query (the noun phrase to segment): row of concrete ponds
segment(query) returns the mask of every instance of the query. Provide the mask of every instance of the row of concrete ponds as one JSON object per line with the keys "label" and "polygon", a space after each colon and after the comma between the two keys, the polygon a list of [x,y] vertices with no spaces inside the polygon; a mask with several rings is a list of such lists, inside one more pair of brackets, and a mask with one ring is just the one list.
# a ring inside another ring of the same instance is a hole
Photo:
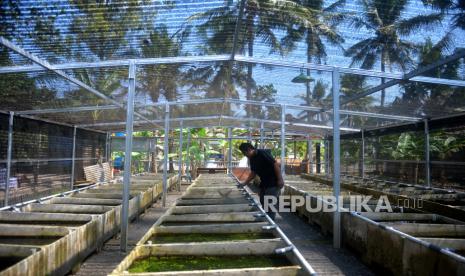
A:
{"label": "row of concrete ponds", "polygon": [[[312,275],[316,273],[273,221],[266,216],[261,208],[248,191],[237,187],[237,179],[224,174],[202,174],[187,189],[180,199],[157,221],[138,243],[136,247],[117,267],[111,275],[156,275],[264,275],[268,276],[277,275]],[[155,265],[161,262],[161,258],[172,258],[176,264],[176,269],[143,270],[133,270],[138,263],[146,261]],[[208,267],[183,267],[190,259],[199,260],[203,258],[211,258]],[[269,258],[273,260],[273,265],[267,266],[259,265],[252,263],[261,258]],[[246,265],[238,264],[238,260],[244,258],[252,262]],[[229,259],[227,269],[217,263],[224,263]]]}
{"label": "row of concrete ponds", "polygon": [[[110,183],[100,183],[87,188],[67,192],[64,194],[47,197],[24,205],[16,205],[9,208],[3,208],[0,212],[0,275],[63,275],[78,267],[81,262],[94,251],[100,249],[104,242],[112,237],[119,231],[121,222],[122,184],[120,180],[115,180]],[[158,199],[162,192],[162,184],[161,177],[153,175],[133,176],[130,190],[129,215],[132,220]],[[168,181],[170,188],[177,180],[177,176],[173,176]]]}
{"label": "row of concrete ponds", "polygon": [[[341,219],[341,229],[343,245],[360,256],[361,260],[380,272],[397,275],[465,275],[465,225],[463,221],[425,211],[420,208],[408,208],[400,206],[389,197],[393,212],[382,211],[374,212],[378,200],[375,195],[368,203],[369,210],[361,206],[360,212],[353,211],[355,206],[349,207],[350,199],[344,198]],[[292,196],[296,195],[305,197],[314,210],[318,204],[325,206],[329,203],[320,195],[332,195],[332,188],[327,180],[314,177],[305,176],[305,178],[294,177],[287,179],[284,194]],[[317,226],[326,234],[331,234],[333,230],[333,212],[309,212],[304,205],[296,210],[298,215],[307,219],[309,223]],[[341,185],[341,196],[352,196],[361,194],[348,189],[346,185]]]}

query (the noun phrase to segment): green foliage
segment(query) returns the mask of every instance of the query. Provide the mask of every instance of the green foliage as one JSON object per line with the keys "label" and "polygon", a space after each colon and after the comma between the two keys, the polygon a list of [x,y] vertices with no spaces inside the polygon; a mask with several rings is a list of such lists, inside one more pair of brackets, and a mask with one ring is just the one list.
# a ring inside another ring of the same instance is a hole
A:
{"label": "green foliage", "polygon": [[276,256],[273,255],[269,256],[154,256],[143,259],[136,260],[128,270],[132,273],[171,271],[184,271],[201,270],[224,269],[260,267],[266,267],[285,266],[291,264],[285,256]]}

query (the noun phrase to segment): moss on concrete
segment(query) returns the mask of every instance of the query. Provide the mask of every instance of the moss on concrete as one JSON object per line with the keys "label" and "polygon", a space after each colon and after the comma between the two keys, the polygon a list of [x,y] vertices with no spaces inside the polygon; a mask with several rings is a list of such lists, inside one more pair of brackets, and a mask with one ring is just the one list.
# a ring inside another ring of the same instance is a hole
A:
{"label": "moss on concrete", "polygon": [[131,273],[150,272],[175,271],[207,270],[218,269],[248,268],[259,267],[276,267],[292,265],[286,257],[282,256],[153,256],[144,259],[136,260],[131,266],[128,271]]}
{"label": "moss on concrete", "polygon": [[272,233],[220,233],[216,234],[198,233],[192,233],[190,234],[159,234],[152,236],[150,240],[154,243],[162,244],[165,243],[173,243],[196,242],[203,242],[222,241],[243,240],[266,239],[270,239],[275,237]]}

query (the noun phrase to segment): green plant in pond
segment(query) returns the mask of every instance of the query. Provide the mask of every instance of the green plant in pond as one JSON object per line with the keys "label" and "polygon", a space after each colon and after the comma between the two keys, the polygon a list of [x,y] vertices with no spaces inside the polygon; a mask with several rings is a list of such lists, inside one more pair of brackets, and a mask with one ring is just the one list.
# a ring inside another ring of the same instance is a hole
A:
{"label": "green plant in pond", "polygon": [[237,233],[223,234],[219,233],[217,234],[195,233],[188,234],[182,234],[156,235],[151,238],[152,243],[171,243],[194,242],[203,242],[220,241],[243,240],[263,239],[267,239],[274,238],[274,235],[271,233]]}
{"label": "green plant in pond", "polygon": [[128,271],[131,273],[151,272],[174,271],[208,270],[217,269],[248,268],[257,267],[275,267],[292,265],[286,257],[270,255],[271,256],[154,256],[137,260],[129,267]]}

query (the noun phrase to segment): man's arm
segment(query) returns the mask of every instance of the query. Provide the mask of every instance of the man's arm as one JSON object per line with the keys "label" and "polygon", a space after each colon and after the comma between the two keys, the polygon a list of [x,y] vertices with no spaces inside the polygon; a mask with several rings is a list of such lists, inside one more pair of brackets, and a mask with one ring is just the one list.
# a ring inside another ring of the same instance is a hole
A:
{"label": "man's arm", "polygon": [[251,180],[252,181],[255,177],[255,173],[252,171],[251,171],[248,177],[245,181],[240,183],[240,185],[244,186],[249,184]]}
{"label": "man's arm", "polygon": [[275,162],[273,166],[274,167],[274,171],[277,179],[277,183],[278,187],[283,187],[284,185],[283,177],[282,176],[281,171],[280,164],[277,163],[279,162]]}

